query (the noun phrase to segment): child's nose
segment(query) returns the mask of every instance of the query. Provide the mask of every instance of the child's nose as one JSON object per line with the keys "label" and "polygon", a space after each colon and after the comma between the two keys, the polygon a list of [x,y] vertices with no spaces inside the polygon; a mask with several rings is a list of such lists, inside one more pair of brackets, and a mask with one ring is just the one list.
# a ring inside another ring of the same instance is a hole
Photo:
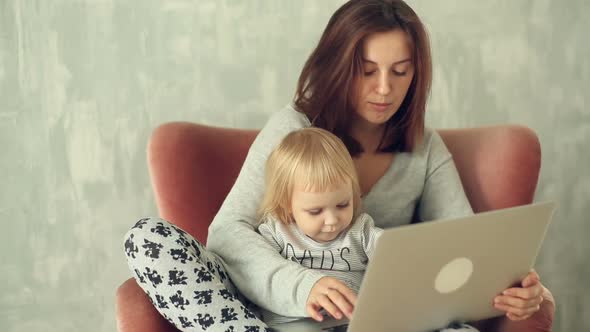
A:
{"label": "child's nose", "polygon": [[337,215],[333,213],[329,212],[326,214],[325,223],[327,225],[332,225],[337,223],[338,219]]}

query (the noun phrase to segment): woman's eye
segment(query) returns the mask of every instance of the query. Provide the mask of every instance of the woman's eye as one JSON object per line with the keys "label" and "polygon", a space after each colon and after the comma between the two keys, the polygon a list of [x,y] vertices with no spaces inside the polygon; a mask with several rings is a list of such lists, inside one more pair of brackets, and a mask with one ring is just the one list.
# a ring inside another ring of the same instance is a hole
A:
{"label": "woman's eye", "polygon": [[322,211],[321,209],[318,209],[314,210],[308,210],[308,213],[311,215],[315,216],[319,215]]}
{"label": "woman's eye", "polygon": [[[392,73],[396,76],[405,76],[407,73],[407,71],[402,72],[394,70],[392,70]],[[376,71],[365,71],[364,74],[364,76],[369,76],[373,75]]]}
{"label": "woman's eye", "polygon": [[397,76],[404,76],[408,73],[406,72],[401,72],[394,70],[392,70],[393,74]]}
{"label": "woman's eye", "polygon": [[348,202],[341,204],[337,205],[338,208],[343,209],[349,206],[349,202]]}

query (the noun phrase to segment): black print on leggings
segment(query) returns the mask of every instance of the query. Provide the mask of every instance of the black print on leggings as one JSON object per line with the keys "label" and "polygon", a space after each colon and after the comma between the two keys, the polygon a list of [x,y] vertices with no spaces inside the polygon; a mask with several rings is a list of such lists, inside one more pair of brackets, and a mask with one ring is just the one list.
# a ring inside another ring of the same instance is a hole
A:
{"label": "black print on leggings", "polygon": [[192,256],[188,255],[187,249],[186,248],[183,248],[179,249],[171,249],[169,252],[173,260],[177,261],[185,265],[187,261],[193,261],[193,260]]}
{"label": "black print on leggings", "polygon": [[189,241],[183,236],[179,236],[176,240],[175,242],[181,246],[185,248],[189,248],[191,245]]}
{"label": "black print on leggings", "polygon": [[245,332],[260,332],[260,328],[257,326],[245,326]]}
{"label": "black print on leggings", "polygon": [[228,279],[228,277],[223,268],[219,263],[215,263],[215,266],[221,281],[223,282],[224,280]]}
{"label": "black print on leggings", "polygon": [[169,309],[168,304],[165,300],[163,296],[159,295],[156,295],[156,298],[157,304],[156,304],[158,308],[165,309],[163,308]]}
{"label": "black print on leggings", "polygon": [[207,268],[208,271],[215,272],[214,264],[212,262],[208,261],[206,264]]}
{"label": "black print on leggings", "polygon": [[164,226],[162,222],[158,222],[155,227],[150,229],[151,232],[154,233],[158,234],[164,237],[168,237],[171,233],[171,231],[168,227]]}
{"label": "black print on leggings", "polygon": [[193,240],[191,240],[191,248],[192,246],[194,250],[195,248],[195,253],[197,256],[197,258],[200,258],[201,256],[201,249],[203,248],[197,241]]}
{"label": "black print on leggings", "polygon": [[146,249],[145,254],[146,257],[149,257],[153,259],[158,259],[159,257],[160,251],[163,247],[163,245],[159,243],[152,242],[146,239],[144,239],[145,244],[141,246],[145,249]]}
{"label": "black print on leggings", "polygon": [[175,230],[181,237],[184,237],[188,234],[185,231],[176,226],[172,224],[170,224],[171,228]]}
{"label": "black print on leggings", "polygon": [[132,258],[136,258],[136,254],[139,252],[138,248],[133,241],[134,235],[135,234],[131,234],[126,240],[124,245],[125,249],[125,252],[127,256]]}
{"label": "black print on leggings", "polygon": [[181,316],[179,316],[179,320],[181,324],[182,328],[194,327],[194,326],[191,321],[188,320],[188,318]]}
{"label": "black print on leggings", "polygon": [[208,314],[203,315],[199,313],[197,315],[197,319],[193,320],[200,325],[203,330],[205,330],[209,327],[215,323],[214,318]]}
{"label": "black print on leggings", "polygon": [[240,307],[242,310],[244,314],[244,317],[245,319],[256,318],[256,317],[252,312],[242,305],[240,305]]}
{"label": "black print on leggings", "polygon": [[184,271],[179,271],[175,268],[174,270],[170,270],[169,273],[169,279],[168,284],[169,286],[176,285],[187,285],[186,279],[187,280],[188,278],[184,275]]}
{"label": "black print on leggings", "polygon": [[210,272],[204,267],[199,267],[201,268],[195,268],[194,271],[195,272],[197,276],[196,283],[198,283],[207,282],[212,280],[212,276]]}
{"label": "black print on leggings", "polygon": [[174,295],[169,298],[171,303],[177,308],[182,309],[180,310],[185,310],[185,305],[189,305],[190,304],[188,300],[182,297],[182,293],[179,289],[179,291],[177,291],[175,295]]}
{"label": "black print on leggings", "polygon": [[195,251],[195,253],[198,259],[199,258],[201,257],[201,249],[202,249],[201,245],[194,240],[191,240],[191,246]]}
{"label": "black print on leggings", "polygon": [[235,332],[235,330],[234,326],[230,326],[223,332]]}
{"label": "black print on leggings", "polygon": [[142,219],[141,219],[137,222],[136,223],[132,228],[143,229],[143,226],[146,225],[149,218],[144,218]]}
{"label": "black print on leggings", "polygon": [[146,282],[144,277],[138,269],[134,269],[134,272],[136,276],[138,281],[139,281],[139,283],[143,284],[147,283]]}
{"label": "black print on leggings", "polygon": [[153,270],[153,272],[150,268],[146,267],[146,272],[144,272],[144,276],[151,282],[153,287],[156,288],[157,286],[158,285],[162,283],[162,276],[159,275],[157,271]]}
{"label": "black print on leggings", "polygon": [[226,307],[221,310],[221,315],[222,317],[220,323],[225,323],[230,321],[234,321],[238,320],[237,315],[234,310],[235,309]]}
{"label": "black print on leggings", "polygon": [[218,295],[219,295],[225,300],[227,300],[231,302],[234,302],[234,298],[233,294],[226,289],[221,289],[220,291],[219,289]]}
{"label": "black print on leggings", "polygon": [[204,291],[194,291],[195,296],[193,298],[197,300],[196,304],[203,305],[211,304],[212,302],[212,295],[213,291],[211,290],[208,290]]}

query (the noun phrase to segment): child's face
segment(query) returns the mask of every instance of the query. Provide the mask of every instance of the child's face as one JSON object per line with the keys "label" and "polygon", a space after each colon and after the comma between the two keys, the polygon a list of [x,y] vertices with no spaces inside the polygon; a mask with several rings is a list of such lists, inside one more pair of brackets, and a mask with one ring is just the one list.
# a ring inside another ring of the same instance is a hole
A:
{"label": "child's face", "polygon": [[352,221],[353,215],[353,196],[352,183],[349,181],[340,185],[331,187],[327,191],[319,192],[312,189],[306,191],[304,187],[296,185],[293,191],[291,206],[291,211],[294,219],[299,229],[305,234],[314,240],[320,242],[327,242],[333,240],[344,230],[349,226]]}

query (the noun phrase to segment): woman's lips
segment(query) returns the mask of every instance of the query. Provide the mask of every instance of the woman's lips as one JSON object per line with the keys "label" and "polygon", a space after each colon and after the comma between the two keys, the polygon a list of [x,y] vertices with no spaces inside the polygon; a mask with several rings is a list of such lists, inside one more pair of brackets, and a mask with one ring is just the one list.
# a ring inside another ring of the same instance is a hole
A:
{"label": "woman's lips", "polygon": [[381,112],[386,110],[393,104],[389,103],[377,103],[369,102],[370,105],[376,110]]}

